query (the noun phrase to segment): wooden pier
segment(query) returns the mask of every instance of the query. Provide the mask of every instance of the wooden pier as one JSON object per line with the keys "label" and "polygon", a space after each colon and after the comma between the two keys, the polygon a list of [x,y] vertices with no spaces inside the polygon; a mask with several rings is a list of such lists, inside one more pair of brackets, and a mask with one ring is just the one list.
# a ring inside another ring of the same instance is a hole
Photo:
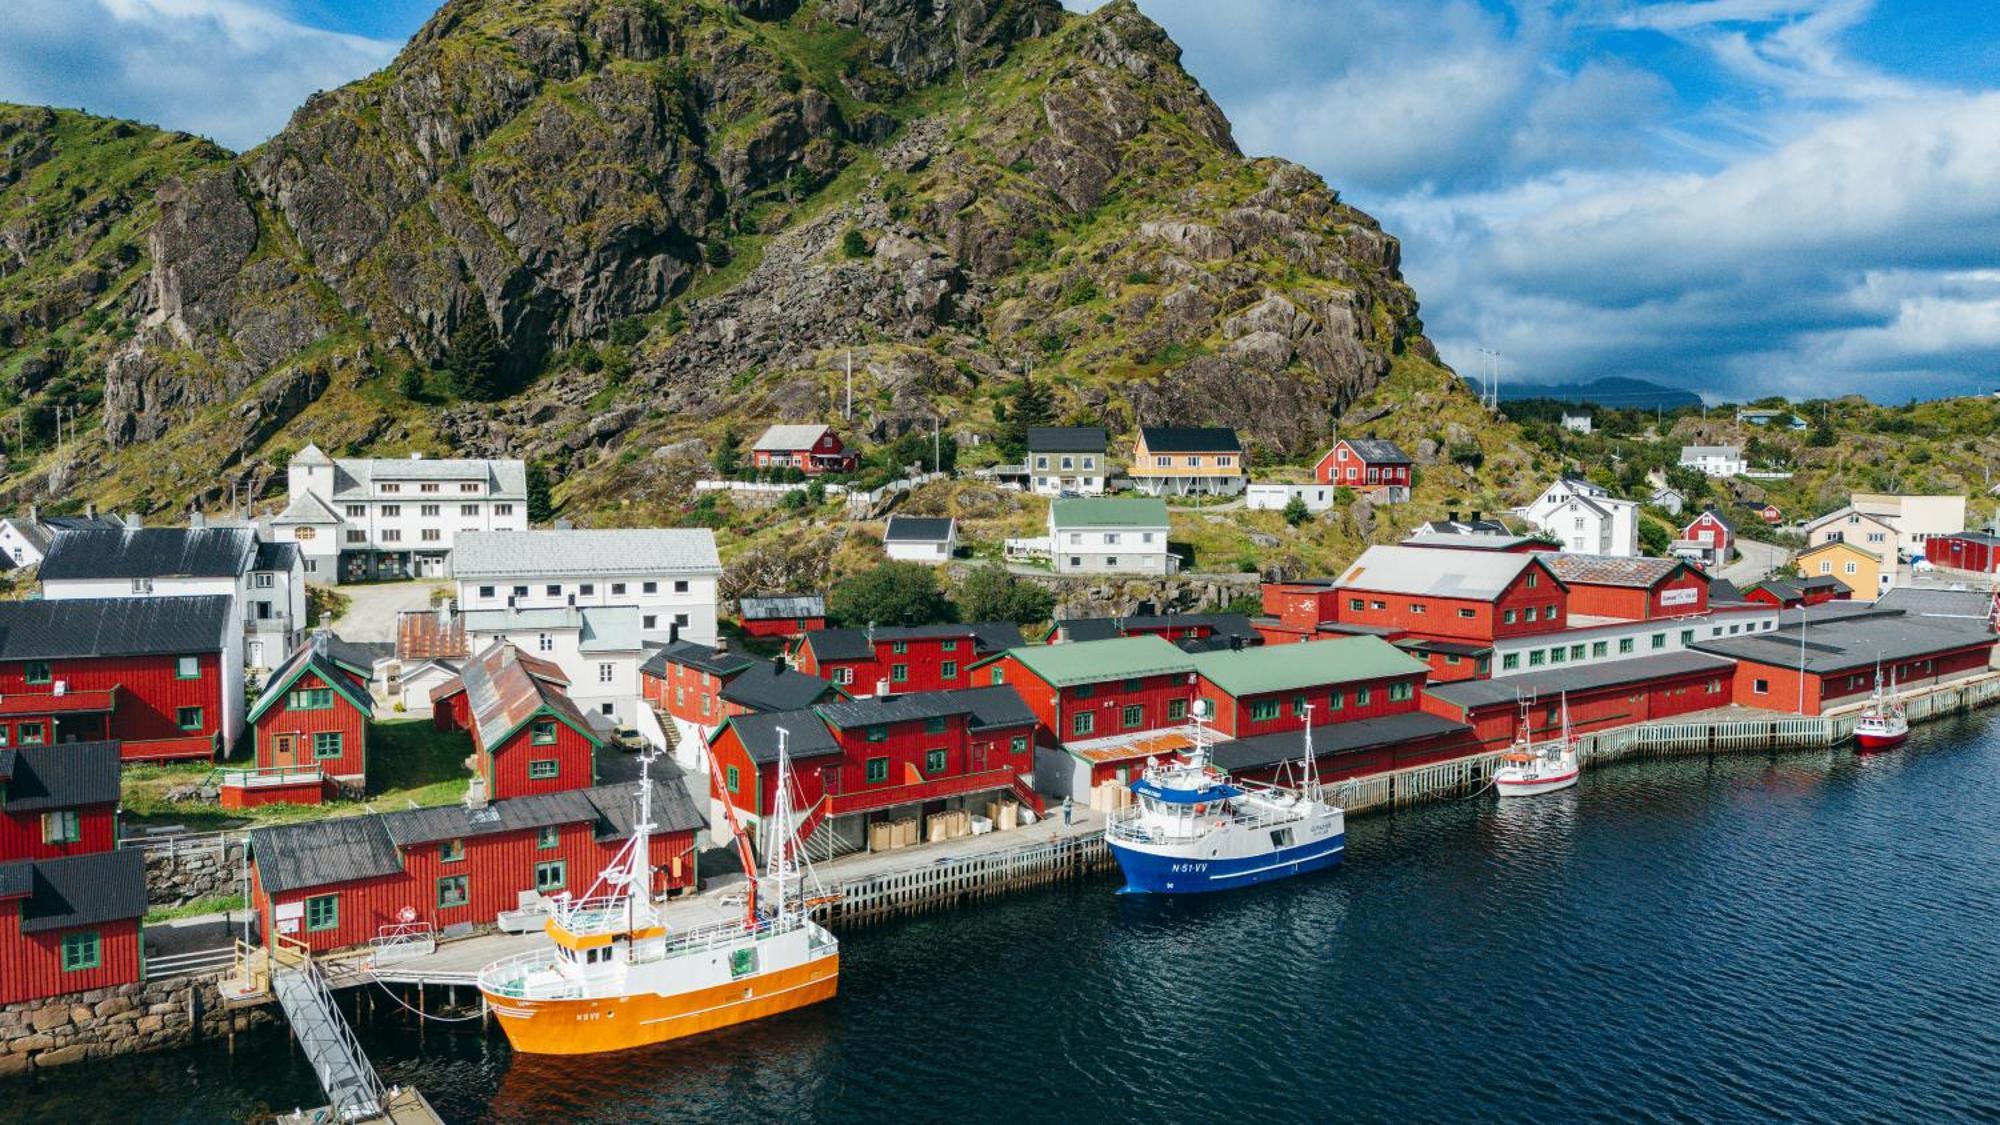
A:
{"label": "wooden pier", "polygon": [[1113,861],[1101,830],[1068,835],[1014,849],[941,859],[929,864],[848,879],[829,885],[830,899],[814,911],[828,926],[841,927],[949,907],[1017,890],[1048,886],[1074,879],[1110,867]]}

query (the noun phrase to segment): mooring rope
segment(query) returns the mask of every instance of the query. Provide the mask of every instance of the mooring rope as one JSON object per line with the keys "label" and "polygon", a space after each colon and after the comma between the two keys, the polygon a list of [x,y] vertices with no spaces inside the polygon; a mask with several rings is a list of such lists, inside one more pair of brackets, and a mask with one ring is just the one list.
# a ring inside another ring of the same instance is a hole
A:
{"label": "mooring rope", "polygon": [[384,983],[378,979],[374,982],[394,1001],[400,1006],[424,1019],[447,1023],[467,1022],[471,1020],[485,1018],[482,999],[482,1011],[465,1016],[455,1017],[445,1017],[432,1015],[408,1004]]}

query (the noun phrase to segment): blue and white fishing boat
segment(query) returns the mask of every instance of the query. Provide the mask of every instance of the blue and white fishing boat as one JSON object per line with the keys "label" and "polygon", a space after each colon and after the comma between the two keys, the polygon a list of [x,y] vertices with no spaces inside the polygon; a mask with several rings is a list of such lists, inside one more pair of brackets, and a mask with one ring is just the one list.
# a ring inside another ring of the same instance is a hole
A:
{"label": "blue and white fishing boat", "polygon": [[1136,804],[1112,815],[1105,837],[1127,880],[1122,892],[1183,894],[1221,891],[1284,878],[1337,865],[1344,850],[1344,811],[1323,797],[1311,748],[1311,715],[1307,710],[1300,786],[1293,788],[1232,780],[1210,764],[1205,709],[1197,705],[1194,746],[1180,761],[1149,764],[1142,777],[1131,784]]}

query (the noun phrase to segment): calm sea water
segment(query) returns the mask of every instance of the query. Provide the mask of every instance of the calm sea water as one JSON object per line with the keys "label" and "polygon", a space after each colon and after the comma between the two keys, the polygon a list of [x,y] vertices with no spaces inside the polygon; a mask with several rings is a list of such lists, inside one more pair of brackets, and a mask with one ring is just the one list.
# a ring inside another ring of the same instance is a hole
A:
{"label": "calm sea water", "polygon": [[[1813,1121],[2000,1119],[2000,720],[1976,717],[1921,728],[1906,751],[1864,759],[1847,752],[1636,764],[1592,773],[1571,793],[1501,806],[1489,797],[1358,821],[1338,872],[1220,898],[1165,900],[1112,895],[1112,878],[852,933],[847,939],[841,997],[829,1006],[696,1042],[600,1061],[515,1058],[499,1038],[379,1023],[363,1035],[388,1080],[416,1083],[452,1122],[1151,1120]],[[0,1120],[228,1122],[316,1097],[308,1071],[275,1030],[252,1038],[232,1059],[212,1048],[72,1069],[29,1083],[0,1084]]]}

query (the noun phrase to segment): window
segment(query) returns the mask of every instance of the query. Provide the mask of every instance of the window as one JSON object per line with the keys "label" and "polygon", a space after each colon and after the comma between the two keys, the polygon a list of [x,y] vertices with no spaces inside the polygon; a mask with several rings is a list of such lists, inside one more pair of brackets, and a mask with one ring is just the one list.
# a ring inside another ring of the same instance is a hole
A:
{"label": "window", "polygon": [[470,504],[461,504],[460,509],[461,515],[465,517],[477,517],[479,514],[479,505],[474,503]]}
{"label": "window", "polygon": [[559,830],[555,827],[543,827],[538,830],[537,839],[537,850],[548,850],[557,848],[560,842],[559,837]]}
{"label": "window", "polygon": [[[364,531],[360,530],[350,529],[345,532],[345,539],[347,543],[354,544],[361,544],[366,542],[366,535]],[[299,529],[302,531],[310,529]]]}
{"label": "window", "polygon": [[1024,735],[1017,735],[1012,738],[1010,742],[1010,751],[1017,754],[1026,752],[1029,746],[1028,737]]}
{"label": "window", "polygon": [[1166,717],[1170,721],[1183,721],[1187,718],[1188,702],[1184,699],[1176,698],[1167,701]]}
{"label": "window", "polygon": [[1400,682],[1391,685],[1388,694],[1390,701],[1407,701],[1413,697],[1413,686],[1407,682]]}
{"label": "window", "polygon": [[881,742],[886,740],[887,730],[886,725],[876,724],[865,728],[865,739],[869,742]]}
{"label": "window", "polygon": [[533,726],[531,732],[531,743],[537,745],[551,745],[557,742],[557,725],[554,720],[537,721]]}
{"label": "window", "polygon": [[288,708],[295,710],[321,710],[332,709],[333,693],[329,687],[292,690],[288,699]]}
{"label": "window", "polygon": [[545,587],[545,594],[549,597],[560,597],[562,594],[562,586],[559,584],[547,584]]}
{"label": "window", "polygon": [[990,680],[991,684],[996,686],[1005,684],[1004,670],[1001,666],[995,665],[990,670]]}
{"label": "window", "polygon": [[1557,616],[1558,608],[1554,603],[1543,607],[1543,620],[1554,621]]}
{"label": "window", "polygon": [[925,773],[930,774],[942,773],[947,767],[947,751],[943,749],[932,749],[926,751],[925,764]]}
{"label": "window", "polygon": [[1549,658],[1551,664],[1557,664],[1564,663],[1567,658],[1567,650],[1562,646],[1555,646],[1549,650]]}
{"label": "window", "polygon": [[1689,646],[1693,644],[1695,640],[1695,631],[1691,630],[1683,630],[1680,635],[1680,642],[1682,646]]}
{"label": "window", "polygon": [[343,734],[339,732],[315,732],[313,736],[313,745],[315,760],[339,758],[343,751]]}
{"label": "window", "polygon": [[1104,545],[1108,546],[1113,545],[1118,545],[1120,541],[1119,533],[1115,532],[1105,532],[1102,537]]}
{"label": "window", "polygon": [[1769,680],[1760,678],[1753,681],[1753,693],[1758,694],[1769,694]]}
{"label": "window", "polygon": [[46,684],[51,682],[52,677],[51,666],[47,661],[30,661],[25,664],[24,677],[25,682],[31,684]]}
{"label": "window", "polygon": [[419,489],[420,493],[433,494],[439,492],[439,484],[432,482],[420,484]]}
{"label": "window", "polygon": [[1451,654],[1449,653],[1445,655],[1445,663],[1450,666],[1455,666],[1461,664],[1461,657],[1457,654]]}
{"label": "window", "polygon": [[642,629],[650,631],[657,629],[657,615],[644,615],[642,621]]}
{"label": "window", "polygon": [[1609,656],[1609,644],[1605,641],[1592,642],[1591,649],[1591,655],[1594,659]]}
{"label": "window", "polygon": [[1535,588],[1538,584],[1538,574],[1535,570],[1530,570],[1527,576],[1526,586],[1529,588]]}
{"label": "window", "polygon": [[1664,649],[1666,645],[1666,635],[1663,633],[1652,634],[1650,647],[1654,650]]}
{"label": "window", "polygon": [[1125,705],[1121,711],[1121,728],[1128,730],[1135,729],[1144,724],[1144,712],[1143,705]]}
{"label": "window", "polygon": [[676,580],[673,584],[673,589],[674,593],[681,594],[689,593],[690,585],[687,580]]}
{"label": "window", "polygon": [[420,517],[427,518],[438,518],[441,514],[441,507],[437,504],[422,504],[419,510]]}
{"label": "window", "polygon": [[933,734],[946,732],[947,727],[947,720],[941,716],[925,719],[925,732]]}
{"label": "window", "polygon": [[658,583],[654,581],[647,581],[642,583],[642,594],[651,595],[657,593],[658,587]]}
{"label": "window", "polygon": [[536,891],[546,892],[564,889],[566,885],[566,863],[561,860],[538,862],[534,869]]}
{"label": "window", "polygon": [[464,860],[464,843],[462,839],[451,839],[442,842],[439,846],[439,853],[438,857],[441,862],[452,862]]}
{"label": "window", "polygon": [[623,596],[626,592],[626,584],[622,582],[615,582],[610,584],[610,592],[612,596]]}
{"label": "window", "polygon": [[1344,709],[1346,700],[1345,695],[1336,689],[1329,694],[1328,702],[1330,711],[1339,711]]}
{"label": "window", "polygon": [[1170,456],[1155,456],[1154,461],[1156,467],[1170,467],[1172,462]]}
{"label": "window", "polygon": [[488,585],[478,587],[478,596],[482,599],[493,599],[496,595],[496,587]]}
{"label": "window", "polygon": [[689,615],[686,613],[675,613],[672,619],[674,624],[681,627],[685,627],[689,625]]}
{"label": "window", "polygon": [[1414,614],[1425,614],[1427,611],[1426,603],[1414,602],[1409,605],[1410,611]]}
{"label": "window", "polygon": [[1540,649],[1529,652],[1529,667],[1535,667],[1544,665],[1546,661],[1546,656],[1545,651]]}
{"label": "window", "polygon": [[739,787],[740,780],[738,767],[734,765],[726,766],[726,786],[729,792],[734,793],[740,792]]}
{"label": "window", "polygon": [[868,783],[881,783],[887,781],[889,776],[889,759],[885,757],[875,757],[867,759],[865,767],[865,776]]}
{"label": "window", "polygon": [[1852,561],[1845,563],[1844,568],[1845,573],[1851,576],[1856,574],[1858,569],[1858,564]]}
{"label": "window", "polygon": [[1253,722],[1262,722],[1274,720],[1279,716],[1280,708],[1279,702],[1275,700],[1259,700],[1252,703],[1251,718]]}
{"label": "window", "polygon": [[1355,598],[1349,600],[1349,609],[1352,611],[1362,611],[1365,607],[1365,602],[1361,599]]}
{"label": "window", "polygon": [[38,722],[32,723],[24,722],[18,725],[18,740],[23,745],[41,745],[44,741],[44,725]]}
{"label": "window", "polygon": [[308,898],[305,902],[305,915],[306,927],[309,932],[321,932],[335,929],[338,925],[338,895],[323,895]]}
{"label": "window", "polygon": [[613,682],[614,677],[615,665],[611,663],[598,663],[598,683],[603,684],[609,684]]}
{"label": "window", "polygon": [[1091,734],[1094,730],[1094,714],[1087,711],[1076,712],[1072,717],[1071,729],[1074,736],[1082,736]]}
{"label": "window", "polygon": [[1077,699],[1086,699],[1092,697],[1094,690],[1094,684],[1078,684],[1073,691]]}
{"label": "window", "polygon": [[1457,616],[1462,619],[1472,619],[1476,617],[1476,610],[1466,607],[1462,607],[1457,610]]}
{"label": "window", "polygon": [[1628,637],[1618,639],[1618,652],[1621,654],[1628,654],[1633,652],[1635,647],[1634,638]]}
{"label": "window", "polygon": [[136,578],[131,580],[131,588],[130,592],[134,595],[149,595],[154,591],[151,578]]}
{"label": "window", "polygon": [[400,536],[401,534],[399,530],[390,529],[383,531],[381,537],[384,542],[400,542]]}
{"label": "window", "polygon": [[891,679],[893,683],[903,683],[908,681],[909,676],[907,664],[894,664],[891,668]]}
{"label": "window", "polygon": [[496,503],[493,507],[493,514],[496,516],[511,516],[514,506],[510,503]]}
{"label": "window", "polygon": [[180,729],[189,731],[200,730],[204,724],[204,708],[197,707],[180,707],[177,711],[177,724]]}
{"label": "window", "polygon": [[1502,661],[1501,666],[1503,670],[1517,670],[1519,666],[1519,653],[1507,653],[1502,655]]}
{"label": "window", "polygon": [[436,542],[441,541],[441,530],[433,528],[428,528],[420,530],[420,540],[427,542]]}
{"label": "window", "polygon": [[848,685],[852,684],[853,674],[852,669],[847,667],[839,667],[834,669],[832,678],[834,683],[840,685]]}
{"label": "window", "polygon": [[42,838],[44,843],[49,845],[76,843],[81,839],[79,814],[74,810],[58,810],[42,814]]}
{"label": "window", "polygon": [[537,641],[537,649],[541,652],[552,652],[554,647],[552,635],[546,633],[538,634]]}
{"label": "window", "polygon": [[62,968],[64,972],[89,970],[100,967],[102,950],[98,932],[93,930],[65,934],[62,939]]}
{"label": "window", "polygon": [[1584,645],[1579,644],[1571,646],[1570,651],[1570,659],[1575,660],[1580,660],[1584,659],[1586,650]]}
{"label": "window", "polygon": [[942,678],[946,680],[955,679],[958,675],[958,663],[955,661],[945,661],[942,665],[940,671]]}
{"label": "window", "polygon": [[381,513],[382,517],[400,517],[400,505],[396,504],[389,504],[383,506]]}
{"label": "window", "polygon": [[365,506],[361,504],[349,504],[345,506],[345,513],[348,518],[363,518],[366,514]]}
{"label": "window", "polygon": [[438,879],[436,883],[436,904],[439,909],[446,909],[466,906],[469,902],[468,885],[468,877],[464,875],[456,875]]}
{"label": "window", "polygon": [[891,651],[895,654],[907,654],[907,642],[901,641],[896,641],[891,643]]}

